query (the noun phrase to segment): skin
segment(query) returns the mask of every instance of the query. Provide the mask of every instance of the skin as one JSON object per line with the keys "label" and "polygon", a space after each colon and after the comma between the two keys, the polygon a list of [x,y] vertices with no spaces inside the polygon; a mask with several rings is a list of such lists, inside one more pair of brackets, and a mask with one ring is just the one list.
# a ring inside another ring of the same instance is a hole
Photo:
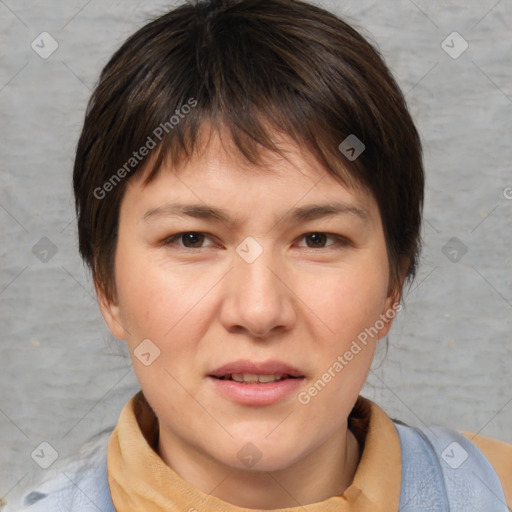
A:
{"label": "skin", "polygon": [[[379,333],[305,406],[298,401],[297,394],[310,388],[350,346],[355,338],[395,304],[399,297],[390,291],[389,266],[381,220],[375,199],[363,190],[349,189],[326,173],[312,158],[289,140],[281,139],[287,158],[266,151],[258,168],[244,162],[227,143],[214,134],[202,152],[177,170],[166,167],[146,187],[138,175],[130,181],[121,205],[115,266],[116,298],[109,301],[97,286],[100,309],[113,334],[128,343],[136,375],[146,398],[158,417],[160,432],[158,451],[165,463],[198,489],[239,507],[271,509],[314,503],[342,493],[351,484],[360,456],[359,446],[346,421],[367,376],[378,340],[386,335],[393,321],[387,321]],[[298,392],[274,404],[262,406],[240,405],[220,395],[206,375],[217,367],[237,359],[264,361],[277,358],[301,370],[305,377]],[[225,209],[238,223],[231,225],[216,221],[154,214],[144,221],[145,213],[166,204],[175,202],[205,204]],[[366,218],[349,213],[290,224],[285,216],[293,207],[339,201],[365,210]],[[160,349],[160,355],[149,367],[142,364],[132,353],[147,337]],[[264,251],[253,263],[246,263],[235,250],[248,235],[254,238]],[[246,469],[236,453],[250,441],[263,455],[255,466]],[[173,234],[197,232],[198,238],[180,237],[166,244]],[[311,238],[310,233],[327,233]]]}

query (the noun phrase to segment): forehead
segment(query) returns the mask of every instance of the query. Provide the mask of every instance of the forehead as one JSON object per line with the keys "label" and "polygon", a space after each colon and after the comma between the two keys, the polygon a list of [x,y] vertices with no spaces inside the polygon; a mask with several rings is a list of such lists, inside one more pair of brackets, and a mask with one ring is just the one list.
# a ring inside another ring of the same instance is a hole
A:
{"label": "forehead", "polygon": [[[371,217],[378,215],[375,202],[370,193],[361,186],[350,186],[339,177],[334,176],[318,163],[314,156],[289,138],[282,136],[274,138],[280,152],[261,149],[257,163],[250,163],[229,138],[213,131],[197,148],[189,159],[184,159],[174,166],[168,157],[160,167],[152,180],[146,183],[149,166],[130,182],[124,198],[139,210],[145,208],[145,215],[162,209],[170,202],[210,205],[217,204],[228,210],[263,215],[268,208],[272,208],[276,214],[283,210],[315,203],[337,207]],[[308,212],[303,212],[302,219],[307,220]],[[297,220],[302,215],[298,212]]]}

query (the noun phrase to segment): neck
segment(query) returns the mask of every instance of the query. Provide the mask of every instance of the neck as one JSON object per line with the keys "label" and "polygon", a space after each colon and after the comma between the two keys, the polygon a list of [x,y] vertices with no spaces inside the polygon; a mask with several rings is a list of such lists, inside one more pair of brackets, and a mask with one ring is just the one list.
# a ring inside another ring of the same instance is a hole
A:
{"label": "neck", "polygon": [[272,471],[264,471],[242,470],[228,466],[195,449],[183,440],[162,429],[160,424],[158,452],[163,461],[169,466],[182,478],[204,493],[213,496],[238,507],[266,510],[299,506],[323,501],[333,496],[341,495],[352,482],[360,458],[359,445],[354,435],[345,425],[333,434],[327,441],[300,460],[282,470]]}

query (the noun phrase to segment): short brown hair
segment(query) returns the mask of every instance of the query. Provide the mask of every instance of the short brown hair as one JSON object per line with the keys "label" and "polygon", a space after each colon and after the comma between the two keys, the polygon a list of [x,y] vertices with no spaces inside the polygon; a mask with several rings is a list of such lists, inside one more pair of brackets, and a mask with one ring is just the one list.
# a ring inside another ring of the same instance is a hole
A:
{"label": "short brown hair", "polygon": [[[195,5],[184,4],[150,22],[135,33],[118,49],[104,68],[88,106],[76,153],[73,178],[80,253],[93,272],[93,276],[108,298],[115,298],[114,262],[120,206],[127,183],[144,167],[144,155],[151,151],[152,168],[147,180],[152,180],[167,157],[174,166],[190,158],[201,142],[199,131],[206,124],[228,131],[237,150],[252,163],[257,163],[261,147],[280,152],[272,136],[281,132],[309,151],[330,174],[345,183],[360,185],[371,192],[377,202],[382,220],[390,266],[391,284],[398,285],[405,262],[406,278],[414,278],[420,246],[420,231],[424,189],[421,142],[402,93],[377,50],[351,26],[330,12],[299,0],[198,0]],[[364,151],[354,160],[338,148],[349,136],[356,136],[364,145]]]}

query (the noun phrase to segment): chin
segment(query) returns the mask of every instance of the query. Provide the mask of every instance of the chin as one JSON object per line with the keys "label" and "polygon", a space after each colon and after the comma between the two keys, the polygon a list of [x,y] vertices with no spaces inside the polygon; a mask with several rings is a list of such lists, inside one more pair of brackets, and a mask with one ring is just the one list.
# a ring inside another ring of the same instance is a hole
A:
{"label": "chin", "polygon": [[280,457],[273,456],[271,459],[267,458],[263,455],[259,460],[252,465],[251,464],[241,463],[239,459],[232,460],[230,466],[235,470],[254,474],[268,472],[277,472],[285,470],[291,467],[295,463],[295,458],[288,457],[284,456]]}
{"label": "chin", "polygon": [[[277,471],[284,470],[296,463],[300,456],[297,450],[296,446],[284,447],[261,438],[260,440],[251,441],[247,440],[237,440],[233,445],[234,453],[230,450],[224,450],[219,454],[219,461],[237,471],[244,470],[251,472],[256,472]],[[230,456],[226,457],[229,452]]]}

